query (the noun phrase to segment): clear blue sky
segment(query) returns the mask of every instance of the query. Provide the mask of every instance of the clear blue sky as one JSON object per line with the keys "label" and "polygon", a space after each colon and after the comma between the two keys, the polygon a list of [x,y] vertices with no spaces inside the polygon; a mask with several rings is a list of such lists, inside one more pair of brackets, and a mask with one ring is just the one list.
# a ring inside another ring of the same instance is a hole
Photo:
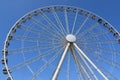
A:
{"label": "clear blue sky", "polygon": [[[0,50],[2,50],[4,41],[8,32],[14,23],[21,17],[28,12],[37,8],[38,8],[51,5],[70,5],[75,6],[86,9],[93,12],[107,20],[109,22],[120,32],[120,0],[1,0],[0,3]],[[5,80],[5,76],[3,76],[2,71],[3,66],[0,63],[0,80]],[[0,53],[0,59],[2,55]]]}

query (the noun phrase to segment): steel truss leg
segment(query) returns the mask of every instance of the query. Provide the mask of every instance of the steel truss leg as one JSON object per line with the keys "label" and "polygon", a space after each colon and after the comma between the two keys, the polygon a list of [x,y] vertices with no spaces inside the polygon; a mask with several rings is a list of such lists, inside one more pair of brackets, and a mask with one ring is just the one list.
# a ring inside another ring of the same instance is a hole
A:
{"label": "steel truss leg", "polygon": [[77,51],[80,56],[82,54],[84,58],[85,56],[85,58],[96,70],[105,80],[109,80],[108,79],[102,72],[103,71],[99,71],[101,70],[92,62],[82,50],[78,47],[76,43],[73,43],[73,44]]}
{"label": "steel truss leg", "polygon": [[68,49],[70,45],[70,43],[67,43],[67,44],[61,58],[55,71],[53,74],[52,79],[50,80],[57,80],[57,77],[60,71],[60,69],[64,60],[67,53]]}

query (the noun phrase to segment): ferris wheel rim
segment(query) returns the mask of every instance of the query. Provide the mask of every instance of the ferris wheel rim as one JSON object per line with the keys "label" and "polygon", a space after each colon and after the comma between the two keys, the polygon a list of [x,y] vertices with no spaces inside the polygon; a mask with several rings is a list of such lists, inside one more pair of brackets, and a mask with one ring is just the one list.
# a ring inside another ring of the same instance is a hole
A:
{"label": "ferris wheel rim", "polygon": [[[11,34],[12,29],[15,28],[16,28],[16,24],[22,21],[20,20],[23,18],[24,18],[30,14],[34,13],[34,11],[38,11],[38,10],[49,7],[58,7],[56,6],[62,7],[60,6],[69,7],[76,8],[80,10],[82,9],[83,10],[86,12],[90,12],[90,14],[94,15],[101,19],[105,22],[109,24],[108,25],[112,27],[115,33],[116,32],[117,32],[119,36],[120,34],[108,21],[107,21],[103,18],[97,15],[90,11],[80,8],[72,6],[62,5],[55,5],[51,6],[47,6],[40,8],[34,10],[26,14],[17,21],[12,27],[7,35],[5,42],[10,41],[8,40],[9,34]],[[5,62],[5,67],[7,70],[9,77],[12,79],[11,73],[10,73],[8,65],[6,62],[6,60]],[[4,59],[5,61],[6,59],[6,53],[4,51]],[[4,50],[7,50],[6,44],[4,44]],[[74,39],[73,42],[75,41]],[[118,39],[119,39],[119,38],[118,37]]]}

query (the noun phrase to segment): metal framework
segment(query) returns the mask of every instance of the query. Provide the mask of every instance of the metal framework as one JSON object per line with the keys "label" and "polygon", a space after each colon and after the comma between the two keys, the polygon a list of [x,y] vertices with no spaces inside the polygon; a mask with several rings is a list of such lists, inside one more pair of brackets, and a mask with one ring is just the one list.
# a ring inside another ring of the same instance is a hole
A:
{"label": "metal framework", "polygon": [[[60,6],[56,5],[54,6],[49,6],[34,10],[34,11],[30,12],[18,20],[13,26],[9,32],[7,36],[5,41],[4,48],[2,51],[3,56],[2,63],[5,67],[3,69],[3,73],[8,75],[8,76],[7,80],[17,80],[21,80],[21,78],[19,79],[17,78],[21,76],[23,80],[118,80],[120,75],[120,62],[119,64],[120,56],[120,33],[108,22],[99,16],[89,11],[85,10],[81,8],[71,6],[59,5]],[[23,76],[26,76],[25,79]],[[117,75],[113,74],[116,73]]]}

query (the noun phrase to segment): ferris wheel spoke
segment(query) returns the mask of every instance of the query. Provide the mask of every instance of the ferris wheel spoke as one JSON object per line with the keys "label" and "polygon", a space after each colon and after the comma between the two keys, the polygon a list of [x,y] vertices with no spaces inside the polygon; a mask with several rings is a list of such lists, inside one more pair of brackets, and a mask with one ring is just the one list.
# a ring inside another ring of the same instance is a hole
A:
{"label": "ferris wheel spoke", "polygon": [[[20,54],[24,52],[25,53],[30,52],[37,51],[41,49],[41,50],[44,49],[49,49],[53,48],[54,47],[49,46],[50,47],[46,46],[47,47],[43,46],[45,47],[41,46],[30,46],[32,47],[28,47],[20,48],[7,51],[9,52],[9,55],[18,54]],[[62,46],[60,45],[58,46],[53,46],[55,47],[54,48],[58,48]]]}
{"label": "ferris wheel spoke", "polygon": [[[39,43],[41,44],[49,46],[51,45],[51,48],[53,46],[54,47],[58,46],[57,45],[61,45],[62,47],[61,43],[62,45],[62,42],[57,42],[59,43],[53,42],[42,42],[44,43]],[[44,47],[45,47],[45,46],[44,45]],[[56,46],[55,46],[55,45],[56,45]]]}
{"label": "ferris wheel spoke", "polygon": [[88,57],[86,55],[77,45],[78,44],[74,43],[75,48],[77,49],[78,53],[83,55],[85,57],[83,58],[87,58],[86,59],[96,70],[105,80],[109,80],[108,79],[100,70]]}
{"label": "ferris wheel spoke", "polygon": [[22,53],[22,52],[26,53],[25,52],[35,51],[40,49],[40,46],[31,46],[33,47],[28,47],[20,48],[7,51],[10,53],[9,55]]}
{"label": "ferris wheel spoke", "polygon": [[[60,37],[59,38],[57,34],[51,33],[47,31],[48,33],[46,33],[45,31],[44,32],[43,31],[42,32],[38,30],[35,30],[34,28],[27,28],[28,26],[25,25],[22,25],[23,27],[21,29],[24,29],[26,32],[30,32],[36,35],[39,35],[39,34],[44,34],[44,35],[47,35],[45,37],[50,37],[50,36],[48,36],[48,35],[52,35],[52,37],[55,37],[56,39],[60,39]],[[48,34],[48,33],[50,33],[50,34]],[[30,27],[30,26],[29,26]],[[41,32],[41,33],[40,32]]]}
{"label": "ferris wheel spoke", "polygon": [[93,34],[92,35],[91,33],[92,37],[97,37],[110,33],[109,31],[101,31],[101,32]]}
{"label": "ferris wheel spoke", "polygon": [[[94,55],[92,54],[92,56],[91,56],[92,58],[91,59],[92,61],[94,61],[95,65],[97,65],[99,69],[103,72],[103,74],[106,74],[106,77],[109,78],[111,80],[115,79],[115,80],[117,80],[114,76],[111,76],[112,74],[105,69],[104,69],[104,67],[101,66],[101,64],[99,64],[98,60],[102,61],[100,59],[98,59],[99,57],[98,57],[98,54],[95,54]],[[90,53],[92,52],[92,50],[85,50],[88,51]],[[95,61],[94,59],[96,59]],[[99,65],[98,64],[99,64]]]}
{"label": "ferris wheel spoke", "polygon": [[34,74],[34,71],[30,68],[31,67],[27,65],[27,67],[32,74]]}
{"label": "ferris wheel spoke", "polygon": [[[38,21],[37,19],[33,18],[32,17],[30,21],[35,24],[39,26],[40,28],[41,29],[47,32],[48,32],[46,29],[50,30],[49,29],[51,28],[47,25],[43,24],[40,20]],[[45,27],[42,27],[43,26]]]}
{"label": "ferris wheel spoke", "polygon": [[49,42],[56,41],[61,41],[59,39],[55,38],[48,37],[49,36],[37,38],[35,37],[22,36],[14,36],[13,35],[12,40],[16,40],[29,42],[39,42],[46,39],[47,38],[47,42],[49,39]]}
{"label": "ferris wheel spoke", "polygon": [[106,74],[109,79],[112,80],[118,80],[116,77],[107,70],[101,65],[98,65],[100,64],[99,63],[95,61],[95,64],[100,66],[98,67],[105,73],[103,74]]}
{"label": "ferris wheel spoke", "polygon": [[[32,58],[27,60],[22,63],[18,64],[14,66],[10,69],[11,71],[12,72],[13,72],[24,67],[37,61],[40,60],[54,52],[55,52],[60,51],[55,49],[57,48],[52,48],[54,49],[51,49],[48,51],[44,53],[38,55]],[[54,51],[53,52],[53,50],[54,50]],[[57,51],[55,51],[55,50],[56,50]]]}
{"label": "ferris wheel spoke", "polygon": [[34,34],[37,34],[38,36],[39,31],[33,28],[31,27],[33,26],[22,25],[24,24],[20,25],[23,26],[19,29],[22,29],[26,31],[26,32],[30,32]]}
{"label": "ferris wheel spoke", "polygon": [[[45,40],[45,38],[41,39],[42,38],[35,38],[24,36],[20,37],[22,36],[14,36],[13,39],[14,40],[22,41],[27,42],[39,42],[41,44],[46,44],[57,45],[58,44],[60,45],[64,42],[61,40],[54,39],[56,40],[52,39],[54,40],[47,42],[49,41],[45,41],[41,43],[42,40]],[[57,42],[59,43],[54,43]],[[48,40],[49,40],[49,39],[48,38]]]}
{"label": "ferris wheel spoke", "polygon": [[90,32],[89,32],[87,36],[86,36],[81,39],[79,36],[78,40],[82,40],[82,41],[87,40],[94,38],[96,38],[100,36],[105,35],[109,33],[109,31],[102,31],[98,33],[94,33],[94,34]]}
{"label": "ferris wheel spoke", "polygon": [[[51,27],[52,28],[57,32],[54,33],[58,33],[62,38],[64,36],[64,32],[63,34],[61,30],[60,32],[60,29],[52,22],[54,21],[52,21],[44,14],[40,15],[46,20]],[[63,35],[63,36],[62,37],[62,35]]]}
{"label": "ferris wheel spoke", "polygon": [[[120,51],[116,50],[112,50],[107,48],[104,48],[96,46],[92,46],[92,49],[91,46],[86,45],[88,46],[87,50],[89,47],[89,50],[98,50],[99,52],[107,54],[120,56]],[[84,49],[85,49],[85,48],[84,47]]]}
{"label": "ferris wheel spoke", "polygon": [[89,16],[87,16],[84,20],[83,22],[78,29],[75,34],[76,35],[78,35],[83,26],[84,26],[89,18]]}
{"label": "ferris wheel spoke", "polygon": [[[30,32],[36,35],[38,35],[38,36],[43,34],[47,36],[44,37],[49,37],[48,40],[50,37],[50,36],[53,37],[57,38],[55,39],[59,39],[61,38],[57,36],[59,35],[49,32],[47,33],[46,31],[42,31],[42,32],[39,30],[37,30],[33,28],[27,28],[28,26],[26,28],[26,25],[21,25],[23,26],[22,29],[27,30],[25,31]],[[31,27],[30,25],[29,27]],[[49,33],[51,34],[48,34]],[[52,35],[53,36],[51,36],[51,35]]]}
{"label": "ferris wheel spoke", "polygon": [[90,49],[96,50],[107,53],[111,54],[116,53],[117,56],[120,56],[120,50],[116,50],[116,49],[113,50],[108,48],[104,48],[99,46],[97,46],[93,45],[95,46],[91,45],[86,44],[85,46],[87,46],[87,47],[83,49],[88,49],[92,50]]}
{"label": "ferris wheel spoke", "polygon": [[72,30],[71,34],[73,34],[76,23],[78,15],[78,11],[77,11],[75,16],[74,21],[72,28]]}
{"label": "ferris wheel spoke", "polygon": [[[99,64],[98,60],[94,60],[92,59],[97,59],[99,58],[95,56],[98,56],[96,54],[91,56],[94,58],[91,58],[94,62],[97,66],[98,64],[99,69],[103,71],[104,75],[105,73],[107,77],[111,80],[114,80],[112,79],[117,80],[119,80],[114,76],[107,70],[101,65],[100,64],[102,63]],[[91,53],[93,51],[91,50],[87,50]]]}
{"label": "ferris wheel spoke", "polygon": [[96,40],[98,41],[92,40],[94,41],[91,40],[87,40],[89,41],[83,41],[85,42],[80,41],[80,44],[95,44],[93,43],[97,44],[101,43],[99,44],[111,44],[109,43],[114,44],[118,44],[118,41],[116,40],[106,40],[102,41]]}
{"label": "ferris wheel spoke", "polygon": [[61,30],[64,34],[64,36],[67,34],[64,28],[62,23],[59,18],[56,12],[54,11],[53,10],[53,14],[57,22],[58,23]]}
{"label": "ferris wheel spoke", "polygon": [[[92,59],[91,57],[92,61],[94,61],[95,64],[98,65],[99,69],[103,71],[104,75],[105,73],[107,77],[111,80],[114,80],[112,79],[117,80],[118,80],[115,76],[111,76],[113,75],[101,65],[100,66],[101,62],[99,65],[98,59],[99,60],[101,61],[99,58],[98,54],[95,54],[91,56],[93,57]],[[91,50],[86,50],[90,53],[93,51]],[[97,60],[93,60],[95,59],[97,59]],[[106,58],[105,57],[105,59],[106,59]],[[109,62],[110,62],[110,61],[109,60]]]}
{"label": "ferris wheel spoke", "polygon": [[[79,72],[82,76],[84,80],[85,80],[89,79],[87,80],[91,80],[90,76],[89,75],[81,63],[78,59],[76,55],[74,55],[76,54],[72,52],[73,57],[75,61],[78,68]],[[87,79],[86,79],[86,78],[87,78]]]}
{"label": "ferris wheel spoke", "polygon": [[65,7],[64,13],[66,25],[67,30],[66,28],[68,35],[70,33],[69,28],[69,26],[68,17],[67,12]]}
{"label": "ferris wheel spoke", "polygon": [[[113,61],[107,58],[102,56],[103,55],[98,54],[94,54],[94,56],[93,57],[98,59],[96,60],[99,60],[103,62],[108,64],[109,65],[113,67],[115,67],[119,69],[120,69],[120,64]],[[92,50],[88,50],[86,51],[91,51],[92,53]]]}
{"label": "ferris wheel spoke", "polygon": [[[89,48],[89,50],[88,49],[85,49],[86,51],[89,51],[91,53],[93,50],[99,53],[94,53],[94,55],[96,56],[96,59],[100,60],[100,61],[103,61],[105,64],[108,64],[109,66],[117,68],[120,69],[120,64],[119,63],[115,62],[116,60],[114,60],[114,58],[117,54],[116,53],[110,51],[110,52],[107,52],[107,53],[101,50],[100,49],[95,47],[95,48],[93,47],[95,49]],[[104,52],[104,54],[110,54],[111,57],[112,57],[112,59],[108,59],[108,57],[104,57],[101,54],[103,54],[103,52]],[[93,55],[93,53],[91,55]],[[109,51],[109,50],[108,50]],[[90,51],[91,51],[91,52]],[[98,51],[99,51],[99,52]]]}
{"label": "ferris wheel spoke", "polygon": [[61,52],[63,48],[61,48],[54,56],[47,61],[47,63],[46,63],[41,67],[40,68],[33,76],[31,79],[31,80],[35,80],[39,74],[43,71],[49,66],[50,66],[51,63],[57,59],[58,55],[62,54],[59,52]]}
{"label": "ferris wheel spoke", "polygon": [[52,25],[49,25],[53,27],[50,27],[45,25],[41,23],[40,22],[40,21],[35,20],[37,19],[32,18],[33,23],[34,23],[39,26],[45,26],[43,27],[39,27],[41,28],[46,32],[47,32],[54,36],[55,35],[62,37],[59,31],[57,30],[55,30],[53,34],[50,29],[50,32],[49,29],[47,30],[48,27],[50,28],[54,27]]}
{"label": "ferris wheel spoke", "polygon": [[113,67],[115,67],[119,69],[120,69],[120,64],[112,61],[112,60],[106,58],[100,55],[99,54],[99,58],[97,59],[99,59]]}
{"label": "ferris wheel spoke", "polygon": [[78,37],[82,37],[89,32],[96,28],[99,24],[100,23],[96,23],[94,24],[84,31],[78,34]]}

